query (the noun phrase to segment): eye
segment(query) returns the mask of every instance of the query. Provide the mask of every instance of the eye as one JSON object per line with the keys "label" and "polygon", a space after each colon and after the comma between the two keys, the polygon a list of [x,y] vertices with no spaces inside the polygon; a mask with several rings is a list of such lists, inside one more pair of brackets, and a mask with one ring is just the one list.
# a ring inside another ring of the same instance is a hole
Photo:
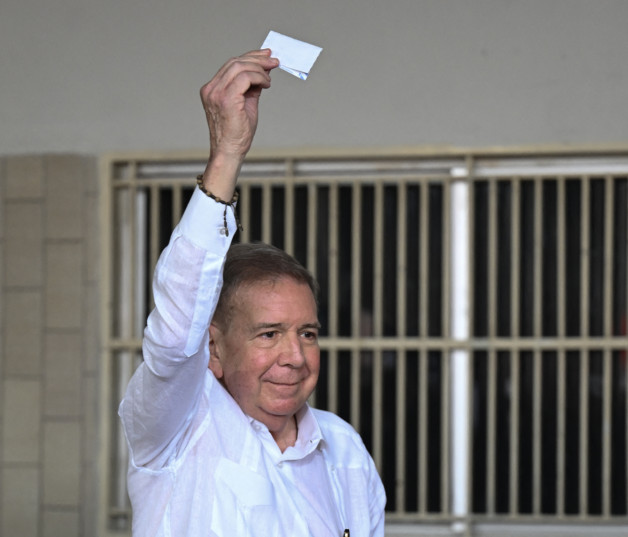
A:
{"label": "eye", "polygon": [[264,339],[272,339],[277,335],[277,331],[266,331],[262,333],[258,336]]}
{"label": "eye", "polygon": [[314,341],[317,340],[318,336],[318,333],[315,331],[308,331],[310,330],[302,332],[302,335],[305,339]]}

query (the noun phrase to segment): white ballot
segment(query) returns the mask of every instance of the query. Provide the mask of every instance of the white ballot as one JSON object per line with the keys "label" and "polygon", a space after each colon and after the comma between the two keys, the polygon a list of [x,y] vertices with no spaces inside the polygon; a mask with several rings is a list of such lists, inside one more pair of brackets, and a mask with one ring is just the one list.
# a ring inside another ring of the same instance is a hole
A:
{"label": "white ballot", "polygon": [[322,50],[322,48],[281,34],[274,31],[270,31],[260,49],[270,48],[272,52],[271,56],[278,59],[280,63],[279,67],[283,70],[303,80],[307,79],[311,68]]}

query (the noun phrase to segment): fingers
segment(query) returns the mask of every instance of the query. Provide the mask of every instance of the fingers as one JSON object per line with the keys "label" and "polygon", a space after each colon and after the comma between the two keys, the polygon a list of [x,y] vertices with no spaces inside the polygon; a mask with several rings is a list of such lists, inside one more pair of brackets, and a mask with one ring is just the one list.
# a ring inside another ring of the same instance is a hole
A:
{"label": "fingers", "polygon": [[204,85],[200,92],[204,102],[209,91],[216,90],[220,91],[228,87],[239,77],[242,78],[237,82],[236,91],[246,92],[251,85],[258,85],[264,88],[270,87],[270,79],[269,72],[280,64],[278,60],[270,57],[271,51],[269,49],[251,51],[240,56],[231,59],[222,66],[210,82]]}
{"label": "fingers", "polygon": [[[216,178],[227,177],[224,182],[224,191],[230,191],[235,183],[239,167],[251,146],[257,125],[259,96],[263,89],[270,87],[270,71],[279,65],[279,60],[270,57],[271,51],[267,49],[252,51],[227,61],[210,81],[201,88],[200,93],[210,132],[210,157],[207,171],[208,181],[218,188],[222,188],[218,184],[223,184]],[[228,173],[223,173],[226,168]]]}

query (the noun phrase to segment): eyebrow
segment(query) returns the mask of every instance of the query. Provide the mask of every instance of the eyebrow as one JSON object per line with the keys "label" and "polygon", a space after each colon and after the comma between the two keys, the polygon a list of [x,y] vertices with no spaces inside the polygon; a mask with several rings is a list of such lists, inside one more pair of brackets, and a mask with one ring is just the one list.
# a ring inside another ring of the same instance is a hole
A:
{"label": "eyebrow", "polygon": [[[259,323],[252,326],[253,330],[255,331],[274,328],[277,329],[282,329],[286,327],[286,323]],[[314,322],[310,323],[306,323],[298,327],[300,330],[307,328],[320,330],[323,326],[318,322]]]}

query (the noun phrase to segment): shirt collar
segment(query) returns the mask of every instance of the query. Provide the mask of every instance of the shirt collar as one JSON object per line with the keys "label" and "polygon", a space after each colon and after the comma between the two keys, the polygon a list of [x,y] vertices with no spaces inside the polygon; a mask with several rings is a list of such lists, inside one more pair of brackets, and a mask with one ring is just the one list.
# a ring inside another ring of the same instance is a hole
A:
{"label": "shirt collar", "polygon": [[[294,446],[290,446],[282,454],[279,450],[267,427],[262,423],[249,416],[250,423],[262,442],[267,448],[274,447],[273,451],[275,456],[279,455],[279,460],[299,460],[304,458],[317,448],[324,440],[321,429],[315,416],[307,402],[296,414],[296,419],[298,430],[297,440]],[[271,446],[268,445],[269,437],[272,442]]]}

